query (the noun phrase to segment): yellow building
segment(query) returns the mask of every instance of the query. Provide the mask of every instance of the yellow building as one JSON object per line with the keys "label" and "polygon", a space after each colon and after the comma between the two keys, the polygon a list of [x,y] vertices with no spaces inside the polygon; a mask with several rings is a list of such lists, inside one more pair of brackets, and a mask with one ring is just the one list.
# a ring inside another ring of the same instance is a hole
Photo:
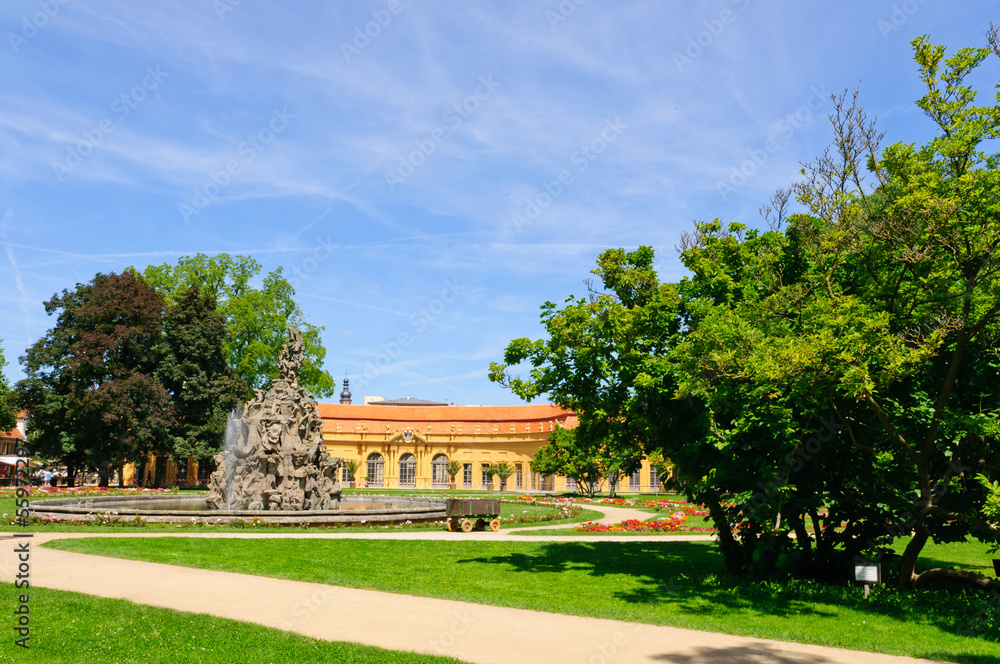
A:
{"label": "yellow building", "polygon": [[[534,491],[574,491],[573,480],[557,476],[542,476],[531,471],[529,464],[555,427],[576,428],[577,416],[553,405],[481,406],[459,406],[408,398],[390,401],[381,400],[363,404],[352,404],[346,388],[340,404],[320,403],[318,408],[323,421],[323,439],[331,456],[355,461],[358,466],[353,485],[360,488],[448,489],[451,483],[447,468],[451,460],[462,464],[453,487],[459,489],[486,489],[485,468],[492,464],[508,463],[515,471],[507,481],[507,490]],[[135,478],[132,468],[126,468],[125,479],[127,484],[143,483],[160,486],[182,485],[204,485],[211,471],[211,465],[190,460],[179,472],[174,463],[161,458],[147,465],[147,478]],[[657,468],[644,461],[641,469],[629,477],[621,478],[618,490],[622,492],[657,492],[660,488]],[[341,479],[344,487],[352,486],[348,471],[344,466]],[[498,479],[493,479],[493,489],[498,488]]]}

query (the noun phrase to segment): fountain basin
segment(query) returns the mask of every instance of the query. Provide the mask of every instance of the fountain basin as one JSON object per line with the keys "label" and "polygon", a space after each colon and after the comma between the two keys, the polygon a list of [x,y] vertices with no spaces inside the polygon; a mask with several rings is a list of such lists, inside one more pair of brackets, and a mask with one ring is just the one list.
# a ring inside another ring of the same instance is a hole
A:
{"label": "fountain basin", "polygon": [[183,523],[197,519],[209,523],[226,523],[231,521],[259,519],[270,524],[300,525],[304,522],[312,526],[329,524],[374,523],[387,525],[392,523],[438,521],[446,520],[445,501],[439,498],[378,495],[347,496],[342,499],[338,508],[330,510],[273,511],[245,510],[211,510],[206,502],[207,493],[190,496],[178,496],[172,495],[77,497],[32,501],[29,506],[32,516],[52,515],[71,520],[88,520],[111,512],[124,521],[139,516],[148,522]]}

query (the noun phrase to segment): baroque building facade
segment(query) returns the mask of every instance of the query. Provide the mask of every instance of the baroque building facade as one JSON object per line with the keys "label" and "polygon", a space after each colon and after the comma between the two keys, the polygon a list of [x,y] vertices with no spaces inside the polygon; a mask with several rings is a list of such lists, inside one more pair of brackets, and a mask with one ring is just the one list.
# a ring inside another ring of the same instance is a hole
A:
{"label": "baroque building facade", "polygon": [[[543,476],[531,471],[530,463],[555,427],[576,428],[577,416],[551,404],[504,406],[462,406],[410,398],[391,400],[366,398],[365,404],[353,404],[346,384],[339,403],[319,403],[318,408],[323,422],[322,437],[330,456],[344,458],[345,466],[340,470],[343,487],[407,489],[487,489],[486,467],[507,462],[513,471],[505,488],[514,491],[575,491],[572,479],[559,476]],[[127,484],[196,486],[205,484],[215,464],[190,460],[179,468],[173,461],[151,459],[144,477],[136,477],[134,469],[126,467],[125,478]],[[656,492],[660,490],[659,469],[644,460],[641,469],[629,476],[620,478],[617,489],[622,492]],[[448,472],[449,462],[457,462],[459,467],[453,483]],[[352,477],[346,463],[353,460],[357,468]],[[493,478],[492,489],[499,488],[498,478]]]}

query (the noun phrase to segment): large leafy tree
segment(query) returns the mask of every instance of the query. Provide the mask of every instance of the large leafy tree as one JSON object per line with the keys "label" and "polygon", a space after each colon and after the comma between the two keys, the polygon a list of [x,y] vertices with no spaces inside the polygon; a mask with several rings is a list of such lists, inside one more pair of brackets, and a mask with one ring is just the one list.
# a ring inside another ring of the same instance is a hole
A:
{"label": "large leafy tree", "polygon": [[218,312],[224,316],[229,337],[226,342],[228,362],[248,387],[266,389],[278,374],[277,359],[287,338],[287,326],[299,329],[303,335],[305,356],[299,380],[302,385],[318,396],[332,396],[336,386],[333,377],[321,367],[326,352],[321,340],[322,328],[307,323],[299,306],[293,299],[294,289],[283,275],[280,268],[265,275],[259,288],[254,284],[262,266],[251,257],[220,254],[210,257],[202,254],[179,259],[176,265],[167,264],[147,267],[143,275],[171,304],[192,286],[198,286],[202,293],[216,300]]}
{"label": "large leafy tree", "polygon": [[97,275],[92,282],[55,296],[44,304],[49,315],[59,313],[56,326],[30,348],[22,359],[27,377],[17,385],[22,402],[29,410],[34,452],[59,457],[68,465],[71,477],[84,465],[98,469],[102,486],[106,486],[113,472],[129,462],[140,462],[149,454],[169,451],[169,434],[174,418],[169,395],[155,378],[161,337],[164,300],[144,279],[128,271],[119,274]]}
{"label": "large leafy tree", "polygon": [[[568,298],[562,310],[549,301],[542,308],[541,318],[550,338],[543,340],[515,339],[506,348],[503,363],[491,363],[489,379],[509,388],[527,402],[545,393],[556,404],[577,414],[580,421],[572,436],[557,440],[557,449],[543,452],[537,463],[566,474],[581,470],[585,485],[593,482],[593,473],[571,461],[590,454],[597,464],[598,474],[611,479],[632,473],[642,461],[645,430],[633,409],[636,379],[643,359],[664,353],[666,340],[677,324],[674,306],[677,300],[675,286],[660,283],[653,266],[653,250],[647,246],[634,251],[608,250],[600,255],[595,273],[601,280],[600,288],[591,282],[587,298]],[[515,367],[526,363],[532,366],[526,378],[511,373]],[[565,457],[566,465],[552,465]]]}
{"label": "large leafy tree", "polygon": [[[901,535],[913,535],[899,563],[899,582],[917,586],[943,578],[989,587],[998,583],[966,572],[936,568],[916,574],[916,564],[926,540],[953,541],[972,535],[994,541],[999,531],[979,514],[986,495],[975,474],[995,478],[998,472],[1000,297],[999,157],[978,150],[983,141],[998,136],[1000,106],[975,107],[975,93],[964,80],[989,54],[988,49],[961,49],[951,57],[922,37],[913,42],[919,72],[928,92],[916,103],[939,128],[939,135],[924,146],[897,143],[880,150],[881,136],[855,101],[837,98],[834,146],[805,168],[806,179],[793,188],[809,215],[794,215],[769,233],[739,236],[740,227],[703,223],[687,241],[682,258],[694,274],[683,287],[687,330],[671,364],[659,371],[675,380],[658,383],[678,396],[696,396],[701,410],[685,444],[678,441],[679,416],[663,416],[661,441],[700,493],[720,506],[713,511],[729,566],[761,569],[760,561],[776,560],[793,548],[812,549],[795,514],[812,514],[816,552],[801,551],[805,559],[826,553],[871,551]],[[742,472],[774,481],[757,490],[737,479]],[[822,441],[814,434],[831,416],[836,421]]]}
{"label": "large leafy tree", "polygon": [[216,311],[215,299],[203,294],[197,286],[190,286],[167,310],[164,317],[163,353],[156,372],[159,381],[171,396],[176,418],[172,456],[178,463],[190,457],[197,459],[209,458],[218,452],[222,444],[229,412],[238,406],[246,391],[246,386],[227,363],[225,343],[228,337],[224,317]]}

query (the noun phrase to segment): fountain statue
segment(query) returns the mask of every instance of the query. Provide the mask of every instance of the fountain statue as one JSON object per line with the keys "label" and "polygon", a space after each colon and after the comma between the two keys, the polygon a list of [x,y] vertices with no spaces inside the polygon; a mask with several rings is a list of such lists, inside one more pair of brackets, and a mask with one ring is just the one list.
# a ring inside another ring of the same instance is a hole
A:
{"label": "fountain statue", "polygon": [[255,396],[243,406],[242,414],[231,416],[223,451],[215,457],[218,469],[211,475],[207,503],[212,510],[332,510],[338,508],[341,496],[339,470],[343,460],[329,456],[322,439],[322,421],[315,403],[305,389],[298,386],[298,376],[304,355],[303,337],[300,331],[288,328],[289,340],[279,356],[279,376],[267,393],[255,388]]}

